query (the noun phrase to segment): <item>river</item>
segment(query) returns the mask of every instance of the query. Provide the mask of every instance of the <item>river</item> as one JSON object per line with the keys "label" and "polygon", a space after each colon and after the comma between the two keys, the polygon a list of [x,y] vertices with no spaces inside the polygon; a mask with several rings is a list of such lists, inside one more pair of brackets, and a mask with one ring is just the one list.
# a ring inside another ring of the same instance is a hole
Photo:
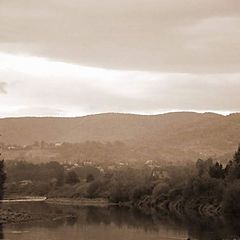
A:
{"label": "river", "polygon": [[196,216],[191,219],[182,219],[164,216],[157,214],[146,215],[137,210],[120,207],[96,207],[66,206],[43,203],[16,203],[8,205],[14,210],[19,211],[23,211],[38,217],[38,220],[19,224],[7,224],[0,227],[0,239],[11,240],[71,240],[75,239],[88,240],[153,240],[188,239],[209,240],[232,239],[237,239],[239,227],[222,219],[198,219]]}

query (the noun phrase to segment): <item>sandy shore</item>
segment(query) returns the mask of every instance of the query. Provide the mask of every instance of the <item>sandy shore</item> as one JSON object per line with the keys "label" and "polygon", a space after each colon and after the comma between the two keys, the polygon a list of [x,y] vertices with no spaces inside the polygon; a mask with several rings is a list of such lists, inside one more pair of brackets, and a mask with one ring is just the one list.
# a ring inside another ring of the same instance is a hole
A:
{"label": "sandy shore", "polygon": [[84,198],[78,199],[60,198],[49,198],[48,200],[47,198],[45,202],[48,204],[55,204],[64,205],[81,206],[95,206],[100,207],[111,206],[115,206],[118,204],[111,203],[107,200],[109,199],[100,198],[92,199]]}

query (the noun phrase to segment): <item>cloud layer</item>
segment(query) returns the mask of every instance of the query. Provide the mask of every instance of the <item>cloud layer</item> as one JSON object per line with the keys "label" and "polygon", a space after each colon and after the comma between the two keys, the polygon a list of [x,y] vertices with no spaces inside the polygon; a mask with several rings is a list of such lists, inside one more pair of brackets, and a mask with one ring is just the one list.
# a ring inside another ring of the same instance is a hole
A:
{"label": "cloud layer", "polygon": [[5,51],[26,53],[91,66],[120,69],[170,72],[217,73],[238,72],[240,65],[240,0],[235,0],[186,0],[182,1],[176,0],[122,0],[118,1],[112,0],[104,0],[100,1],[94,0],[44,0],[40,1],[12,0],[2,0],[0,11],[1,20],[0,25],[0,49]]}
{"label": "cloud layer", "polygon": [[115,112],[156,113],[177,110],[186,110],[228,112],[240,111],[240,0],[182,0],[117,0],[44,0],[40,1],[28,0],[1,0],[0,18],[0,116],[49,115],[72,116],[103,112]]}
{"label": "cloud layer", "polygon": [[37,115],[73,116],[104,112],[128,112],[154,114],[174,110],[190,110],[224,112],[232,112],[240,110],[240,97],[239,93],[240,85],[240,74],[194,74],[162,73],[139,71],[128,71],[110,70],[83,66],[75,64],[69,64],[36,57],[24,56],[17,56],[9,54],[0,54],[0,61],[5,63],[0,68],[2,76],[8,78],[8,93],[0,96],[0,105],[2,116]]}

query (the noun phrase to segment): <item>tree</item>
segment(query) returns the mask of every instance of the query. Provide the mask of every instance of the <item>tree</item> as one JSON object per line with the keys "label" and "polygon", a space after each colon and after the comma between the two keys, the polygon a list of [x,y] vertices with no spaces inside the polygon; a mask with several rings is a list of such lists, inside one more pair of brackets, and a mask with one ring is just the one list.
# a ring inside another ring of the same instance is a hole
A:
{"label": "tree", "polygon": [[94,181],[94,176],[92,174],[88,174],[86,178],[86,182],[89,182],[87,183]]}
{"label": "tree", "polygon": [[237,164],[240,164],[240,145],[239,143],[238,149],[235,153],[233,159]]}
{"label": "tree", "polygon": [[79,182],[79,179],[76,173],[74,172],[76,171],[69,171],[67,174],[66,179],[66,183],[74,185],[75,184]]}
{"label": "tree", "polygon": [[98,197],[99,194],[101,189],[102,183],[98,181],[95,181],[93,182],[88,186],[87,191],[87,197],[91,198],[95,198]]}
{"label": "tree", "polygon": [[201,159],[198,159],[196,164],[197,172],[198,170],[198,175],[199,177],[203,177],[204,175],[208,174],[209,167],[212,166],[212,159],[210,158],[206,160],[205,161]]}
{"label": "tree", "polygon": [[231,159],[226,166],[225,169],[225,176],[228,176],[231,170],[233,165],[233,161]]}
{"label": "tree", "polygon": [[225,168],[224,170],[222,164],[220,164],[217,162],[214,164],[216,165],[210,166],[209,170],[209,174],[212,178],[216,178],[218,179],[223,178],[221,179],[225,178]]}
{"label": "tree", "polygon": [[4,193],[4,185],[6,178],[6,174],[4,170],[4,160],[0,160],[0,199],[3,199]]}
{"label": "tree", "polygon": [[115,181],[111,183],[110,190],[109,198],[110,202],[117,203],[124,202],[128,202],[130,199],[130,186],[127,184],[123,184],[123,182],[119,181]]}
{"label": "tree", "polygon": [[228,165],[227,165],[225,170],[227,173],[228,180],[234,181],[232,180],[240,179],[240,144],[238,148],[238,149],[233,156],[233,160],[231,161],[229,161]]}
{"label": "tree", "polygon": [[139,184],[141,185],[136,185],[133,189],[130,197],[133,202],[136,202],[140,200],[147,195],[150,195],[152,190],[151,186],[149,186],[146,184]]}
{"label": "tree", "polygon": [[223,183],[222,180],[209,177],[210,176],[205,177],[201,177],[197,176],[198,177],[195,177],[188,183],[183,192],[184,200],[187,201],[190,199],[199,199],[203,197],[203,198],[210,199],[215,199],[219,201],[221,201],[224,189]]}
{"label": "tree", "polygon": [[238,215],[239,217],[240,209],[240,200],[239,202],[240,194],[240,182],[238,181],[237,181],[233,183],[235,184],[231,184],[228,188],[224,195],[223,204],[223,211],[228,214],[234,215]]}
{"label": "tree", "polygon": [[154,199],[156,199],[163,194],[164,194],[168,193],[169,189],[170,189],[169,184],[165,183],[158,183],[154,188],[152,192],[152,195]]}

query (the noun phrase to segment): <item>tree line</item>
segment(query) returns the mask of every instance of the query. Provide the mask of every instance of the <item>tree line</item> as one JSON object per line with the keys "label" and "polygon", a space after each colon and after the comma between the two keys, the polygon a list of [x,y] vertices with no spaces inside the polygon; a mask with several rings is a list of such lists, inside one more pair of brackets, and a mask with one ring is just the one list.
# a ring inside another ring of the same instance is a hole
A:
{"label": "tree line", "polygon": [[[67,167],[67,169],[58,162],[53,162],[38,164],[34,164],[26,162],[11,162],[6,165],[6,169],[8,176],[6,187],[7,193],[29,194],[42,195],[53,197],[82,198],[82,197],[95,198],[107,198],[110,202],[122,204],[123,203],[138,206],[146,206],[155,208],[161,205],[168,207],[170,202],[180,202],[184,206],[195,208],[205,204],[211,204],[217,208],[221,206],[223,212],[229,214],[240,214],[240,145],[232,158],[226,165],[216,162],[211,159],[204,160],[200,159],[195,164],[191,164],[184,166],[170,166],[163,168],[167,175],[161,174],[161,169],[158,170],[160,174],[153,174],[153,170],[149,167],[145,167],[141,169],[127,166],[110,172],[101,173],[97,168],[88,166],[75,168]],[[4,162],[0,161],[0,197],[3,197],[3,189],[6,176],[4,170]],[[31,180],[31,184],[30,182],[24,180]]]}
{"label": "tree line", "polygon": [[[0,160],[0,200],[2,200],[4,195],[4,186],[6,178],[6,174],[4,170],[4,160]],[[1,157],[1,152],[0,155]]]}

